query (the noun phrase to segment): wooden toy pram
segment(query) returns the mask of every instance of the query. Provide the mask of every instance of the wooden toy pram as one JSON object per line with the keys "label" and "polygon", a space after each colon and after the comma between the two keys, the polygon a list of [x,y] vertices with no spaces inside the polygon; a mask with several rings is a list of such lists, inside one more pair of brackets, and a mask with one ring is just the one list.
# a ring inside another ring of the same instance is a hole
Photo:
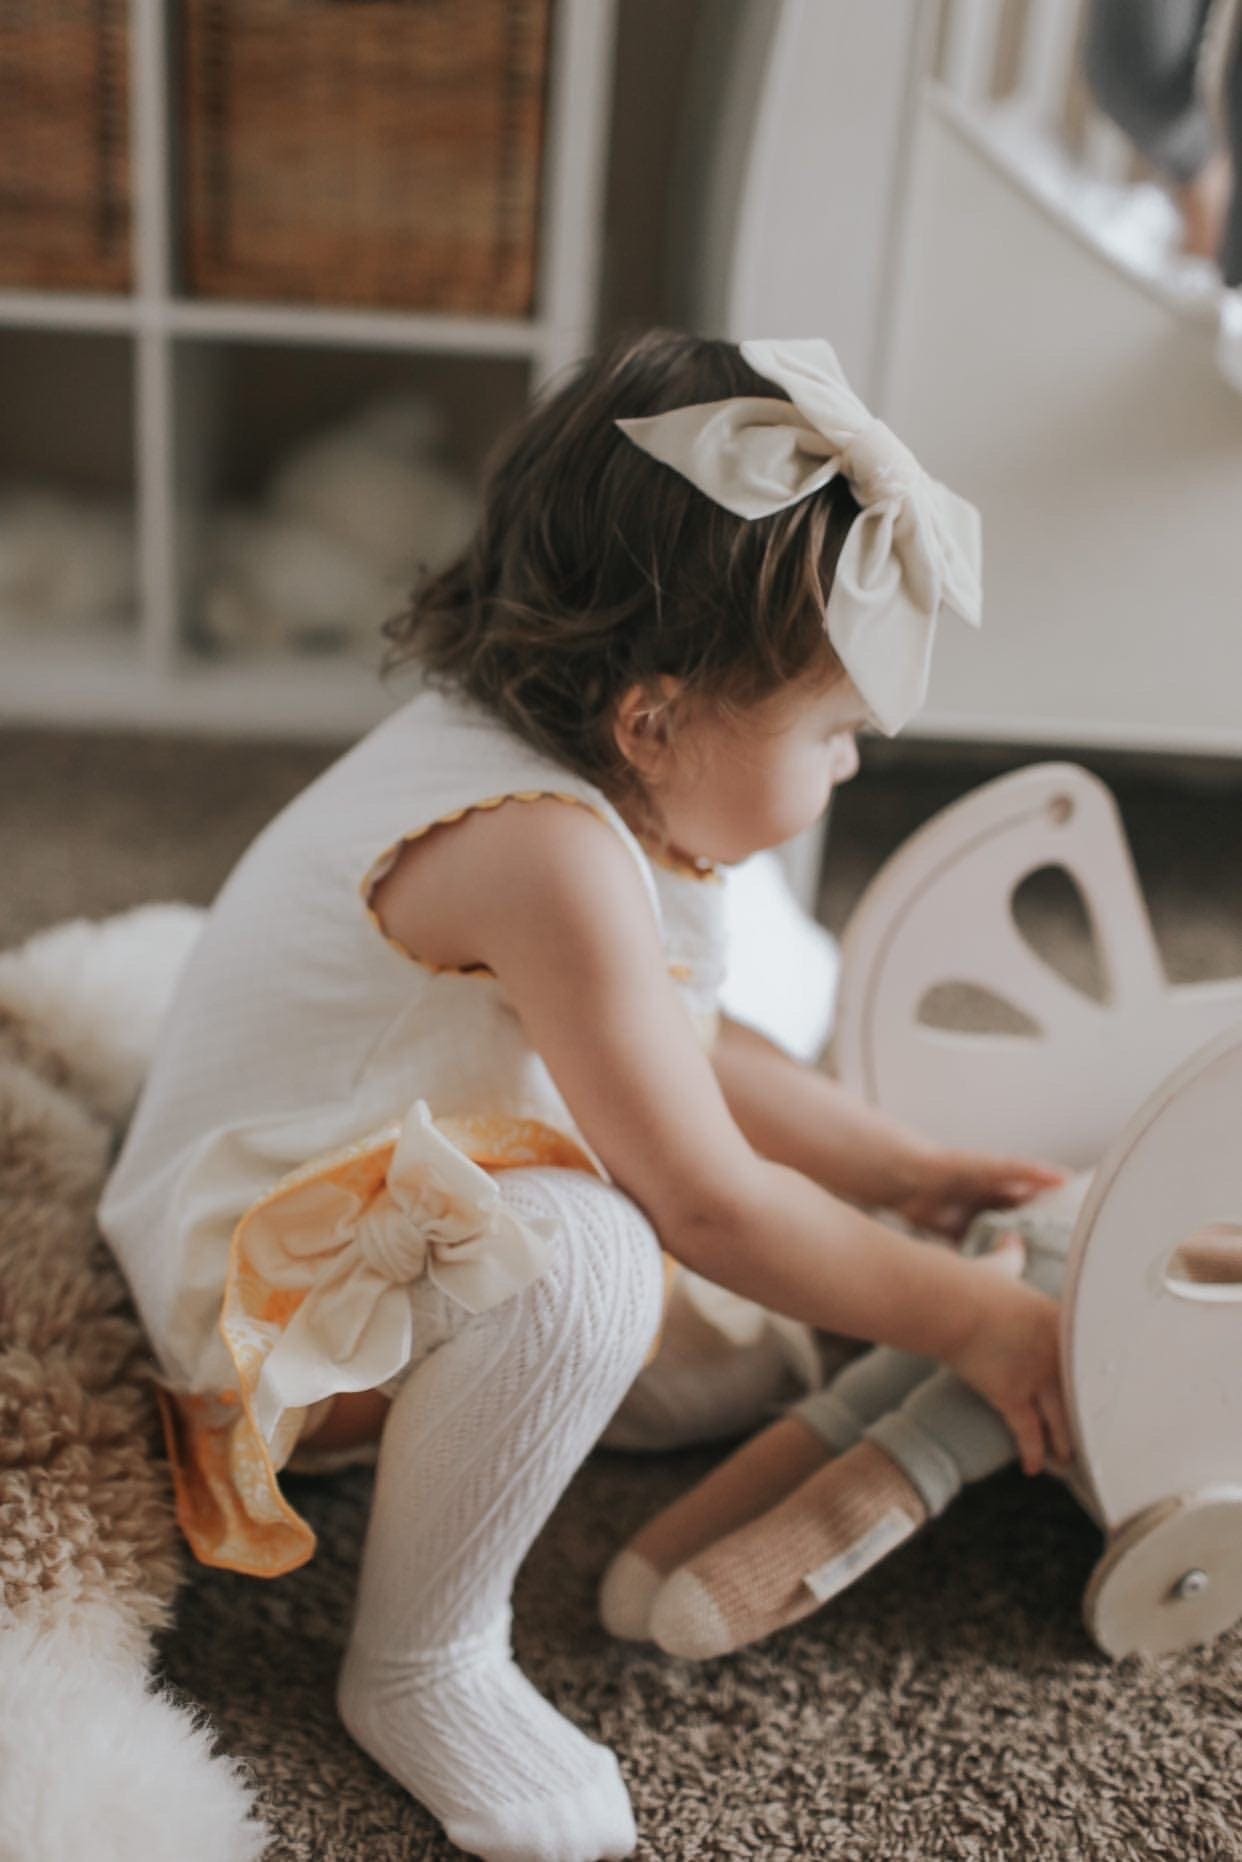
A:
{"label": "wooden toy pram", "polygon": [[[1077,1462],[1069,1483],[1107,1538],[1084,1599],[1086,1625],[1108,1654],[1160,1653],[1209,1640],[1242,1617],[1242,979],[1169,986],[1116,806],[1105,785],[1074,764],[1046,763],[988,782],[926,824],[881,869],[854,913],[845,937],[833,1061],[841,1078],[867,1099],[945,1142],[1096,1167],[1071,1248],[1063,1296],[1064,1367]],[[1063,868],[1080,888],[1107,976],[1103,1001],[1073,986],[1027,944],[1013,917],[1013,893],[1027,876],[1045,867]],[[945,983],[971,984],[1015,1006],[1036,1027],[1025,1033],[971,1033],[928,1024],[928,992]]]}

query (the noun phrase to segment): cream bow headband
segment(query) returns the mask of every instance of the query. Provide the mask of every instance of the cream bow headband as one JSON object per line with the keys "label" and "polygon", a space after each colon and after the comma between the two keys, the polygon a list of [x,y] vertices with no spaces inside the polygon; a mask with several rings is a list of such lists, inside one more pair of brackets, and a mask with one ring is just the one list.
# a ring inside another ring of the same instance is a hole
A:
{"label": "cream bow headband", "polygon": [[981,624],[981,534],[977,509],[928,475],[902,441],[854,395],[827,340],[743,341],[740,354],[756,372],[786,390],[792,402],[747,396],[679,408],[656,416],[615,422],[636,446],[674,469],[718,503],[747,520],[770,514],[803,499],[843,472],[861,508],[840,555],[824,618],[829,640],[878,725],[894,736],[925,701],[937,618],[944,607],[975,628]]}

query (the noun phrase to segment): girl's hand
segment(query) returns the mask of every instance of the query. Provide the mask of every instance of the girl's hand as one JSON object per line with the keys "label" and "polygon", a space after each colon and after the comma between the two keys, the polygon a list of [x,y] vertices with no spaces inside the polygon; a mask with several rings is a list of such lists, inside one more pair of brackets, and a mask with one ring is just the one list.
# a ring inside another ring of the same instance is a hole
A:
{"label": "girl's hand", "polygon": [[1061,1390],[1059,1308],[1053,1299],[1001,1273],[984,1258],[979,1270],[989,1275],[990,1289],[978,1324],[944,1362],[998,1410],[1015,1439],[1024,1473],[1037,1474],[1048,1464],[1064,1466],[1072,1460],[1073,1446]]}
{"label": "girl's hand", "polygon": [[[609,826],[589,811],[546,796],[479,811],[407,845],[372,897],[386,935],[420,960],[455,969],[487,966],[563,1097],[577,1127],[620,1191],[644,1211],[665,1249],[688,1268],[762,1305],[822,1327],[940,1360],[961,1348],[967,1369],[980,1350],[969,1337],[988,1313],[1011,1310],[997,1294],[1005,1279],[947,1250],[902,1237],[789,1161],[771,1160],[740,1127],[674,986],[655,914],[633,855]],[[829,1091],[828,1104],[844,1120],[835,1154],[844,1157],[860,1129],[867,1167],[853,1175],[855,1193],[909,1194],[920,1187],[919,1162],[935,1153],[912,1134],[884,1126],[878,1139],[867,1109],[850,1121],[848,1096]],[[818,1149],[810,1143],[792,1148],[814,1169]],[[1038,1296],[1008,1288],[1021,1305]]]}
{"label": "girl's hand", "polygon": [[997,1157],[965,1151],[937,1149],[920,1162],[915,1188],[891,1203],[892,1209],[913,1224],[952,1238],[960,1238],[978,1213],[984,1210],[1016,1206],[1065,1181],[1067,1173],[1058,1167],[1023,1159]]}

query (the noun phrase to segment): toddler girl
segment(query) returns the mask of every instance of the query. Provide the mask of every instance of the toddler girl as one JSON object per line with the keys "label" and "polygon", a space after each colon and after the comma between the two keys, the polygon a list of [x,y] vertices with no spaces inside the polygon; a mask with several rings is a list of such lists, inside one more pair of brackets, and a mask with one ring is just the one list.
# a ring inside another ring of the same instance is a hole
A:
{"label": "toddler girl", "polygon": [[300,795],[254,842],[223,888],[171,1009],[143,1097],[104,1197],[102,1222],[129,1275],[160,1359],[180,1521],[200,1560],[273,1577],[308,1559],[314,1540],[275,1480],[296,1450],[340,1453],[382,1429],[371,1518],[338,1702],[352,1735],[438,1817],[455,1843],[494,1862],[588,1862],[631,1853],[635,1829],[616,1761],[540,1699],[509,1658],[509,1592],[527,1547],[654,1350],[672,1262],[795,1320],[943,1359],[1001,1410],[1033,1471],[1049,1449],[1067,1455],[1053,1300],[869,1219],[855,1205],[886,1206],[954,1232],[977,1206],[1018,1201],[1058,1175],[1040,1165],[939,1151],[717,1016],[720,884],[715,870],[805,829],[857,765],[853,732],[868,720],[894,732],[922,702],[938,609],[978,621],[977,514],[932,479],[850,392],[826,342],[729,344],[659,333],[619,346],[529,413],[492,467],[473,544],[388,630],[423,678],[418,693]]}

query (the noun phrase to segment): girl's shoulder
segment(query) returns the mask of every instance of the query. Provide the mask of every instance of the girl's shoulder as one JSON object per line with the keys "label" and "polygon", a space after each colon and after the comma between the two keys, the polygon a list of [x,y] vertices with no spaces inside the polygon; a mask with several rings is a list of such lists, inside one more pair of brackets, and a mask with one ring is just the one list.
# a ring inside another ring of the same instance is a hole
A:
{"label": "girl's shoulder", "polygon": [[623,823],[570,790],[521,791],[483,801],[405,842],[391,867],[375,885],[368,901],[386,936],[422,962],[440,969],[469,970],[485,967],[499,926],[517,929],[517,919],[546,926],[549,941],[558,944],[569,926],[583,937],[633,913],[660,920],[659,900],[644,855]]}
{"label": "girl's shoulder", "polygon": [[479,964],[471,943],[493,902],[511,913],[560,900],[563,908],[590,909],[591,903],[636,889],[658,921],[662,913],[650,862],[634,835],[601,791],[518,738],[480,709],[450,693],[427,689],[390,718],[359,748],[366,781],[390,797],[382,849],[369,874],[368,902],[388,938],[428,964],[457,970]]}
{"label": "girl's shoulder", "polygon": [[[624,840],[634,840],[614,808],[590,781],[557,763],[477,705],[451,691],[427,687],[392,714],[327,773],[329,779],[387,793],[394,809],[410,812],[412,826],[446,823],[454,812],[494,808],[510,798],[527,799],[550,795],[592,810]],[[634,853],[644,858],[634,841]]]}
{"label": "girl's shoulder", "polygon": [[[260,837],[262,855],[311,863],[318,874],[339,872],[348,885],[370,892],[399,862],[409,864],[409,848],[468,816],[499,810],[507,801],[553,797],[593,816],[623,845],[647,885],[651,869],[640,847],[609,801],[591,783],[528,744],[480,708],[450,692],[427,687],[394,711],[299,795]],[[514,812],[506,809],[504,839],[522,840],[529,830]]]}

